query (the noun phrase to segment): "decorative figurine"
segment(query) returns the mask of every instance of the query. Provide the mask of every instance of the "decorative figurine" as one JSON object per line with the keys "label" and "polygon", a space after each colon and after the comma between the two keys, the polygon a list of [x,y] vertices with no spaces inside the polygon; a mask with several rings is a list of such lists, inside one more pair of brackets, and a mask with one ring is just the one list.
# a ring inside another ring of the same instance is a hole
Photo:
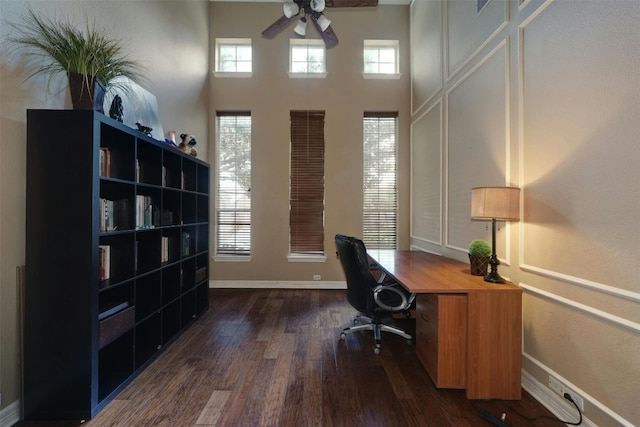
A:
{"label": "decorative figurine", "polygon": [[198,143],[197,142],[194,136],[187,134],[181,134],[180,136],[181,140],[180,145],[179,143],[178,148],[182,151],[195,157],[197,157],[197,151],[194,146]]}
{"label": "decorative figurine", "polygon": [[148,136],[151,136],[151,133],[153,129],[150,127],[145,126],[137,122],[135,123],[139,131],[143,133]]}
{"label": "decorative figurine", "polygon": [[123,106],[121,97],[118,95],[116,95],[113,100],[110,107],[109,114],[110,117],[122,123],[123,121]]}
{"label": "decorative figurine", "polygon": [[175,147],[177,147],[175,136],[176,133],[175,130],[171,130],[168,132],[168,136],[169,137],[165,138],[165,142]]}

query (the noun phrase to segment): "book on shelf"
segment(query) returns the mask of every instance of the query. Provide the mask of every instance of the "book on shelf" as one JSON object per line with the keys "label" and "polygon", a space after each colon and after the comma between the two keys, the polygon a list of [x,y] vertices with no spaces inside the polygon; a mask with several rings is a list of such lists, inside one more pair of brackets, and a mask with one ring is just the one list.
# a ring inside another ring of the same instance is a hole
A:
{"label": "book on shelf", "polygon": [[190,254],[190,234],[186,232],[182,232],[182,256],[189,256]]}
{"label": "book on shelf", "polygon": [[104,198],[99,198],[99,232],[105,232],[114,231],[120,229],[130,229],[130,203],[128,199],[120,199],[115,201]]}
{"label": "book on shelf", "polygon": [[110,278],[111,266],[111,249],[110,245],[99,245],[99,267],[100,281],[106,280]]}
{"label": "book on shelf", "polygon": [[123,302],[117,302],[101,304],[99,308],[98,320],[102,320],[115,314],[129,307],[131,305],[127,300]]}
{"label": "book on shelf", "polygon": [[154,228],[156,218],[155,217],[156,213],[152,203],[152,199],[150,196],[142,195],[136,195],[136,229],[145,229]]}
{"label": "book on shelf", "polygon": [[161,263],[165,263],[169,261],[169,237],[165,236],[162,236],[161,243]]}
{"label": "book on shelf", "polygon": [[99,221],[99,232],[113,231],[116,229],[115,220],[114,205],[114,201],[103,198],[99,198],[99,203],[100,214]]}
{"label": "book on shelf", "polygon": [[105,147],[101,147],[100,150],[99,166],[100,170],[99,172],[101,176],[107,177],[111,177],[111,153],[110,149]]}

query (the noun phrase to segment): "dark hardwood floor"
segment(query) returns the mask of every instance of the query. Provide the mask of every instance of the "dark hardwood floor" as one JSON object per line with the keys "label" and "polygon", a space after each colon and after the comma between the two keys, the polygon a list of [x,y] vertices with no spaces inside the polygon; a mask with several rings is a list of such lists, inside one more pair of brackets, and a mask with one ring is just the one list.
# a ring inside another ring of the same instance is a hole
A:
{"label": "dark hardwood floor", "polygon": [[[509,426],[560,426],[558,422],[545,419],[530,421],[519,416],[515,411],[530,417],[544,415],[554,418],[552,414],[525,392],[521,401],[468,401],[463,390],[437,390],[414,353],[414,347],[398,336],[383,333],[382,350],[378,356],[372,352],[373,338],[368,331],[349,335],[345,342],[339,339],[342,328],[350,324],[356,314],[347,302],[344,291],[320,290],[210,290],[210,309],[189,328],[93,419],[83,424],[87,426],[296,426],[444,426],[467,427],[492,425],[479,415],[480,408],[498,416],[504,412]],[[80,425],[81,421],[19,422],[20,427],[68,427]],[[412,319],[402,321],[406,326],[411,326]]]}

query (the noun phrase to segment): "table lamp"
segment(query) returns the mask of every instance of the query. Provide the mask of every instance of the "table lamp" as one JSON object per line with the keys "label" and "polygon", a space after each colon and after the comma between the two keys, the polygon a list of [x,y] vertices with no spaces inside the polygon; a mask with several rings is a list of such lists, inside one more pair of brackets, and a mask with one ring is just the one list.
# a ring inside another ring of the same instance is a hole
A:
{"label": "table lamp", "polygon": [[496,255],[496,221],[519,221],[519,207],[520,189],[515,187],[477,187],[472,189],[471,206],[471,220],[492,221],[492,253],[489,261],[490,267],[490,271],[484,278],[485,281],[493,283],[506,283],[505,279],[500,276],[498,272],[498,266],[500,263]]}

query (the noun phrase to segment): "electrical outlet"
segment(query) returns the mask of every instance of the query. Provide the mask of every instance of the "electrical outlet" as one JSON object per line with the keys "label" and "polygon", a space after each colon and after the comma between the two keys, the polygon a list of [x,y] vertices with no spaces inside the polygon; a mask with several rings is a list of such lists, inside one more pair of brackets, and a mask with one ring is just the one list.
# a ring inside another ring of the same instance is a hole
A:
{"label": "electrical outlet", "polygon": [[575,403],[577,404],[581,411],[584,411],[584,402],[582,397],[577,393],[554,377],[549,376],[549,388],[560,396],[564,398],[565,393],[569,394]]}
{"label": "electrical outlet", "polygon": [[313,275],[313,279],[314,281],[318,281],[321,280],[321,275]]}

